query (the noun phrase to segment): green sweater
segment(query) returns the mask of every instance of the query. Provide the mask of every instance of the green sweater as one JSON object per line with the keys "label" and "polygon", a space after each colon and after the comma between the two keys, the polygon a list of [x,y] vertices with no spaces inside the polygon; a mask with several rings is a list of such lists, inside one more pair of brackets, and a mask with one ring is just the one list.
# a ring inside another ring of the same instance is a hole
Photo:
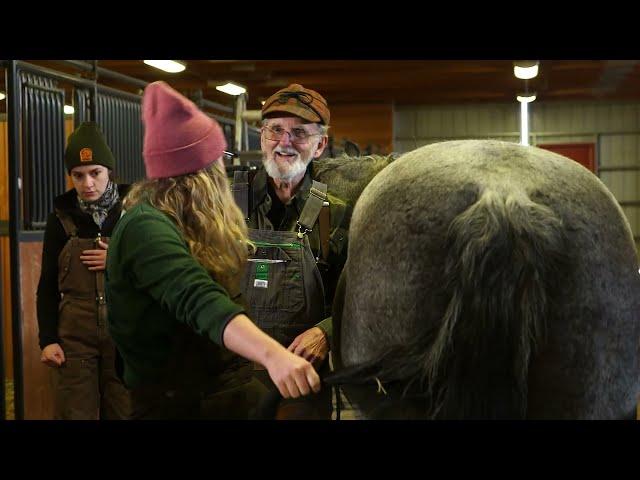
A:
{"label": "green sweater", "polygon": [[233,302],[224,288],[213,280],[209,274],[192,256],[186,242],[173,222],[166,215],[147,204],[142,203],[126,212],[117,224],[109,244],[106,273],[106,292],[109,311],[109,330],[124,362],[124,382],[130,388],[161,379],[166,371],[173,347],[172,343],[178,322],[187,326],[198,334],[205,336],[219,346],[223,346],[222,336],[227,323],[236,315],[244,312],[243,307]]}

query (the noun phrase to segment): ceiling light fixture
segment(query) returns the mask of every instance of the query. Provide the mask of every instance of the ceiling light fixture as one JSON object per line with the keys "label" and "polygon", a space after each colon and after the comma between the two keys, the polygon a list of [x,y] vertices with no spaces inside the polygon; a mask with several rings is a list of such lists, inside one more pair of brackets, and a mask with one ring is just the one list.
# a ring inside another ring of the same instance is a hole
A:
{"label": "ceiling light fixture", "polygon": [[530,79],[535,78],[538,74],[539,61],[523,60],[513,62],[514,74],[517,78],[526,80]]}
{"label": "ceiling light fixture", "polygon": [[227,83],[223,85],[219,85],[215,87],[217,90],[228,94],[236,96],[241,94],[246,93],[246,89],[243,87],[235,84],[231,82],[227,82]]}
{"label": "ceiling light fixture", "polygon": [[148,65],[162,70],[166,72],[172,73],[176,73],[184,71],[186,67],[184,64],[171,60],[144,60],[143,62]]}

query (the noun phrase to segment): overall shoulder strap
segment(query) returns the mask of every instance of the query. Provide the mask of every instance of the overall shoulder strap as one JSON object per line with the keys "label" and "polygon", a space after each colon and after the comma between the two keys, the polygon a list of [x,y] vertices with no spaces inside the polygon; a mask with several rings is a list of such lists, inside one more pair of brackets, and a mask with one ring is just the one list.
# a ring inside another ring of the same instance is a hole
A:
{"label": "overall shoulder strap", "polygon": [[319,217],[319,234],[321,251],[322,259],[327,263],[329,252],[329,248],[330,228],[331,224],[330,215],[330,205],[328,201],[324,201]]}
{"label": "overall shoulder strap", "polygon": [[67,236],[72,237],[77,236],[78,229],[71,217],[67,212],[61,210],[56,208],[55,213],[62,225],[64,229]]}
{"label": "overall shoulder strap", "polygon": [[313,180],[308,198],[303,208],[297,223],[299,231],[298,235],[300,238],[312,230],[315,223],[319,216],[327,197],[327,185]]}
{"label": "overall shoulder strap", "polygon": [[242,212],[245,219],[248,219],[249,203],[249,195],[248,197],[249,184],[248,171],[244,170],[236,170],[234,173],[234,179],[231,188],[235,202]]}

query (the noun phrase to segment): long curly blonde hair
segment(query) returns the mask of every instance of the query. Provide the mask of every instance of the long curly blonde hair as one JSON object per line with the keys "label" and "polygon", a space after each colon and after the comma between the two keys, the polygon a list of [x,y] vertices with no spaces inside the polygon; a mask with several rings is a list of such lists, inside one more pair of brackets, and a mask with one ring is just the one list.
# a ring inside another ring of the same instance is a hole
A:
{"label": "long curly blonde hair", "polygon": [[232,295],[236,291],[249,251],[253,246],[248,239],[247,228],[242,213],[236,205],[230,190],[229,181],[221,169],[215,163],[210,166],[197,172],[181,176],[155,179],[145,179],[133,185],[123,201],[123,209],[128,210],[145,201],[172,219],[182,233],[194,258]]}

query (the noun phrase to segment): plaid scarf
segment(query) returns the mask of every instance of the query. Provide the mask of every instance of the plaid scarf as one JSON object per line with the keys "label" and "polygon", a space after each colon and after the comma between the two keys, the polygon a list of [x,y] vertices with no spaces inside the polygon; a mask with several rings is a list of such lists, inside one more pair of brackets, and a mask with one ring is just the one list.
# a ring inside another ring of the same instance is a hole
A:
{"label": "plaid scarf", "polygon": [[119,201],[119,195],[117,187],[113,181],[110,180],[104,192],[100,198],[94,201],[83,201],[78,195],[78,201],[81,211],[92,216],[93,220],[100,229],[101,229],[110,209]]}

